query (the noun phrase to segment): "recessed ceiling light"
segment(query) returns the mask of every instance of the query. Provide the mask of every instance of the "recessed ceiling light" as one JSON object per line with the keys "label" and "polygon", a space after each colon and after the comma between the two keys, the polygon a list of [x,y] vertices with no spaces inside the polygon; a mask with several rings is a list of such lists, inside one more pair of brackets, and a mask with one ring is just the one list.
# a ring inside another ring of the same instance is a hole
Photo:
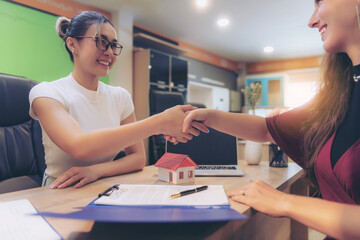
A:
{"label": "recessed ceiling light", "polygon": [[270,53],[274,51],[274,48],[272,46],[268,46],[266,47],[262,50],[266,53]]}
{"label": "recessed ceiling light", "polygon": [[225,18],[221,18],[217,21],[217,25],[221,27],[225,27],[225,26],[229,25],[229,19]]}
{"label": "recessed ceiling light", "polygon": [[203,8],[207,6],[208,1],[206,0],[196,0],[196,4],[199,8]]}

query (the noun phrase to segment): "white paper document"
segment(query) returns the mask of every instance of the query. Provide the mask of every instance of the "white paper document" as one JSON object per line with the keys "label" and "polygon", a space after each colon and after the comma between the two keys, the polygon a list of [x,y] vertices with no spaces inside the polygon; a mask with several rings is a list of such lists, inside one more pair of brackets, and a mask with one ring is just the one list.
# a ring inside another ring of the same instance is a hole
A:
{"label": "white paper document", "polygon": [[141,206],[206,206],[229,205],[228,199],[222,185],[209,185],[206,190],[175,198],[170,198],[171,195],[180,192],[192,189],[201,186],[193,185],[175,185],[126,185],[120,184],[118,190],[115,189],[109,196],[103,196],[96,200],[94,204],[107,205]]}
{"label": "white paper document", "polygon": [[31,215],[39,213],[27,199],[21,199],[23,200],[18,200],[6,202],[0,202],[0,239],[15,240],[35,240],[45,240],[62,239],[60,235],[56,232],[42,216],[36,215]]}

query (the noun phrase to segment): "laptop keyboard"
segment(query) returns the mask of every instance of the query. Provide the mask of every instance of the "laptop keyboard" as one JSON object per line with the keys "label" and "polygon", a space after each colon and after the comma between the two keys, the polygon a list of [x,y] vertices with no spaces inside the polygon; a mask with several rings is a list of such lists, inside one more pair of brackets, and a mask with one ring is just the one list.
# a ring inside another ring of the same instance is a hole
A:
{"label": "laptop keyboard", "polygon": [[230,166],[222,165],[199,165],[199,169],[195,169],[195,175],[198,176],[241,176],[244,174],[242,170],[236,165],[228,165]]}
{"label": "laptop keyboard", "polygon": [[212,166],[206,165],[208,166],[199,166],[199,169],[202,170],[234,170],[238,169],[234,166]]}

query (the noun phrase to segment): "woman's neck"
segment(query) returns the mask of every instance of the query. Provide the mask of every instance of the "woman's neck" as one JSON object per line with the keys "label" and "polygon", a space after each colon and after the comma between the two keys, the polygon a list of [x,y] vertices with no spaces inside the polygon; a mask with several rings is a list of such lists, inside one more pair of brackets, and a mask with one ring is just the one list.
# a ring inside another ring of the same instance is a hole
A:
{"label": "woman's neck", "polygon": [[86,72],[82,71],[75,66],[72,73],[73,78],[77,81],[80,85],[89,90],[96,91],[98,87],[99,79],[99,77],[88,72]]}
{"label": "woman's neck", "polygon": [[360,63],[360,44],[358,45],[359,44],[355,44],[349,49],[348,49],[347,53],[352,62],[353,66],[359,65]]}

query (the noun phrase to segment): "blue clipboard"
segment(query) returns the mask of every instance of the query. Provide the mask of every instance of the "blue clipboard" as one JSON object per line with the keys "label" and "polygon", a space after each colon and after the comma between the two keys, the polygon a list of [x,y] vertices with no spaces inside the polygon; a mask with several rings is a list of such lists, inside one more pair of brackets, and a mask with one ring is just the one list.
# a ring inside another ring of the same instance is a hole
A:
{"label": "blue clipboard", "polygon": [[85,207],[75,208],[78,210],[68,213],[39,212],[41,216],[47,217],[68,218],[72,219],[93,220],[97,222],[126,223],[176,223],[199,222],[218,222],[223,221],[246,220],[247,216],[236,211],[230,208],[230,205],[214,206],[203,206],[199,207],[195,206],[130,206],[108,205],[98,205],[94,203],[98,198],[96,198]]}

